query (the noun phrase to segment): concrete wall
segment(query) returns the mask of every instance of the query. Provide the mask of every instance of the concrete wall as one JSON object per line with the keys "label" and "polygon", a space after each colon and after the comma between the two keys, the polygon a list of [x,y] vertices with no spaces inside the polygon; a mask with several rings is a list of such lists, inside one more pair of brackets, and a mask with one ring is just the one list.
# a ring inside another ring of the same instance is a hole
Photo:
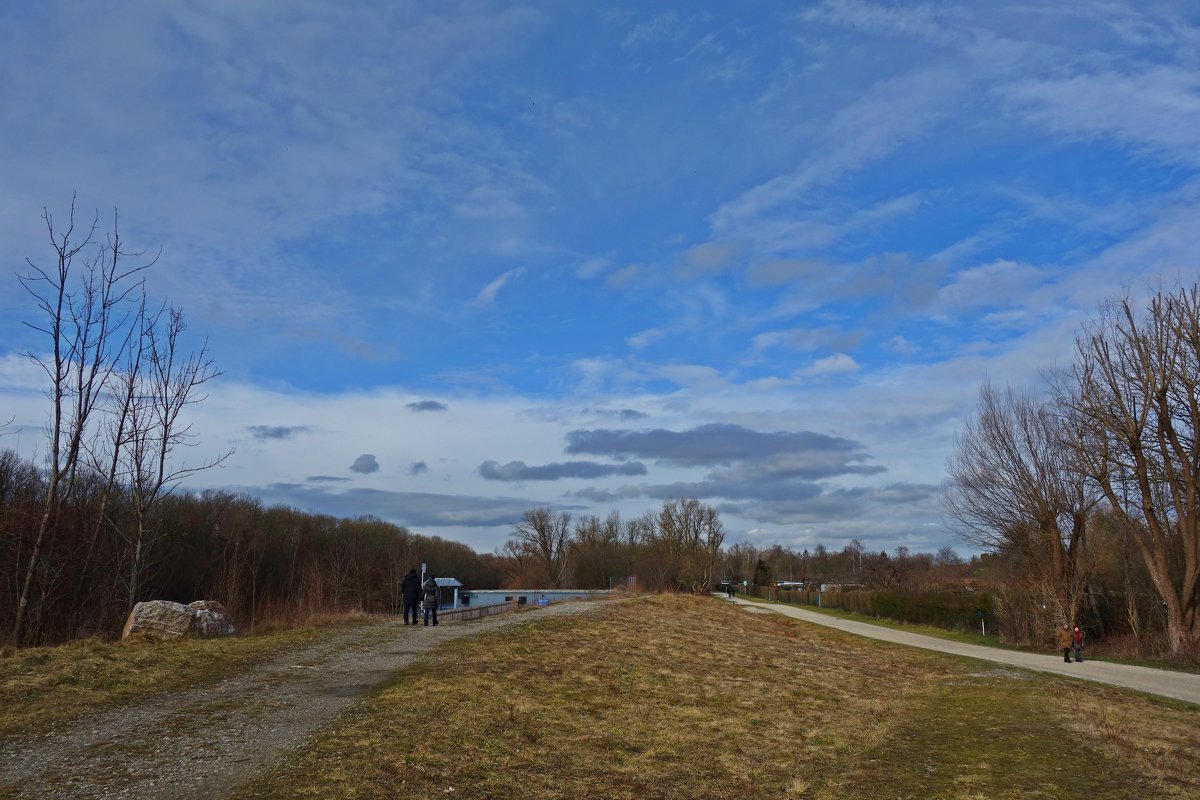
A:
{"label": "concrete wall", "polygon": [[[466,590],[470,596],[469,607],[502,604],[508,602],[513,602],[523,605],[537,605],[540,599],[544,598],[546,602],[558,602],[571,599],[586,599],[611,596],[611,592],[606,590],[533,589],[535,590]],[[463,601],[460,594],[460,608]]]}

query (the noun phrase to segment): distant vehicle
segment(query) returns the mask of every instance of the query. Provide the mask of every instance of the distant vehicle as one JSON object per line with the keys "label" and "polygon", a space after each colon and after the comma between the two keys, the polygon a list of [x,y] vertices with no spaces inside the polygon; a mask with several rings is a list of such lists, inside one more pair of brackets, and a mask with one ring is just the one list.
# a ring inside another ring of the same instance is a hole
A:
{"label": "distant vehicle", "polygon": [[806,588],[805,582],[801,581],[777,581],[772,584],[775,588],[787,590],[796,590],[800,591]]}

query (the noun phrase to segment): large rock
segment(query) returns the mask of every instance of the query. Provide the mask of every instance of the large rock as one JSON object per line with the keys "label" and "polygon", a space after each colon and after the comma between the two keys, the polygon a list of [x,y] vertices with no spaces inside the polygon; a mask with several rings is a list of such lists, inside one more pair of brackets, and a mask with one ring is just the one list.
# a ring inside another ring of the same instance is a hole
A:
{"label": "large rock", "polygon": [[214,638],[234,635],[235,629],[232,619],[225,607],[217,601],[204,600],[192,602],[188,607],[194,611],[191,634],[200,638]]}
{"label": "large rock", "polygon": [[175,602],[158,600],[137,603],[131,611],[123,630],[122,639],[134,633],[141,633],[152,639],[176,639],[187,635],[191,630],[194,611],[187,606]]}
{"label": "large rock", "polygon": [[181,638],[185,636],[208,638],[233,635],[235,630],[231,617],[222,605],[214,601],[197,601],[188,606],[173,602],[159,600],[137,603],[131,612],[123,629],[122,639],[134,633],[140,633],[150,638],[160,640]]}

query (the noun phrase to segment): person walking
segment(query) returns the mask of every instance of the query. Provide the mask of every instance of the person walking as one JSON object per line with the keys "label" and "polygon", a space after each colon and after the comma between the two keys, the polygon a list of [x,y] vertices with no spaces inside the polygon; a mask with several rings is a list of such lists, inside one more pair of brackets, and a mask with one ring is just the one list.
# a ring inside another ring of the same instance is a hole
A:
{"label": "person walking", "polygon": [[1076,663],[1082,663],[1082,659],[1081,655],[1083,644],[1083,634],[1081,629],[1078,625],[1074,627],[1072,640]]}
{"label": "person walking", "polygon": [[422,593],[421,580],[415,568],[410,570],[403,578],[401,587],[404,618],[404,624],[408,626],[411,612],[411,624],[415,626],[418,622],[418,611]]}
{"label": "person walking", "polygon": [[429,626],[431,617],[433,626],[438,626],[437,612],[439,603],[439,589],[434,576],[431,573],[423,585],[422,605],[424,610],[424,626]]}
{"label": "person walking", "polygon": [[1071,655],[1074,639],[1069,623],[1064,621],[1056,632],[1057,645],[1063,651],[1064,662],[1071,663]]}

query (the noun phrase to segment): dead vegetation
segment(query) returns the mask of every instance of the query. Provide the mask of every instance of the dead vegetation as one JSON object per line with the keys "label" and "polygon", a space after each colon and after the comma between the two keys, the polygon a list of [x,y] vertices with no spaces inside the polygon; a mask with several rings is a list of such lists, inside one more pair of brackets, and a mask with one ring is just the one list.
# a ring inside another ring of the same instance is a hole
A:
{"label": "dead vegetation", "polygon": [[979,670],[979,663],[873,642],[768,615],[753,615],[711,599],[661,596],[609,606],[585,617],[537,621],[454,643],[420,664],[404,670],[386,687],[361,703],[287,765],[244,789],[244,797],[340,797],[451,796],[463,798],[636,798],[1045,797],[1080,794],[1095,798],[1198,796],[1200,780],[1189,767],[1200,755],[1196,709],[1019,670]]}
{"label": "dead vegetation", "polygon": [[11,651],[0,657],[0,740],[41,733],[57,723],[151,694],[210,684],[278,654],[283,649],[311,642],[351,625],[370,624],[366,617],[338,617],[313,618],[310,625],[259,636],[203,640],[188,639],[158,643],[138,636],[112,643],[93,639],[79,640],[62,646],[30,648]]}

